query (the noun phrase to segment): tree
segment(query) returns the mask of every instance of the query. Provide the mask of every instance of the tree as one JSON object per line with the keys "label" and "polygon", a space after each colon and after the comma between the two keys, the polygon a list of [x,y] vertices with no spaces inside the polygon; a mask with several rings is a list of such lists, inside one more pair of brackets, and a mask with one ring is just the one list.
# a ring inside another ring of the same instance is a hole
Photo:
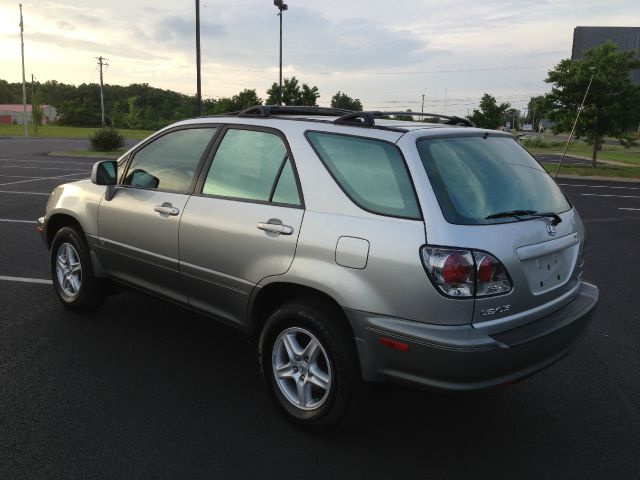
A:
{"label": "tree", "polygon": [[479,110],[474,108],[472,115],[466,117],[470,120],[477,126],[481,128],[494,129],[504,124],[506,117],[506,113],[510,107],[510,103],[502,103],[498,105],[496,100],[492,95],[485,93],[482,98],[479,105]]}
{"label": "tree", "polygon": [[[310,87],[306,84],[299,85],[299,82],[295,76],[290,79],[285,78],[283,83],[282,94],[282,102],[284,105],[307,106],[316,106],[317,100],[320,96],[317,86]],[[267,105],[277,105],[279,97],[279,84],[273,83],[270,89],[267,90],[268,97],[266,101]]]}
{"label": "tree", "polygon": [[[395,121],[396,120],[405,121],[413,121],[414,119],[412,115],[398,115],[394,116]],[[411,109],[407,109],[406,112],[412,112],[412,110]]]}
{"label": "tree", "polygon": [[134,129],[138,128],[140,120],[140,111],[136,105],[137,96],[132,96],[127,99],[129,109],[128,113],[122,115],[123,120],[129,129]]}
{"label": "tree", "polygon": [[37,134],[38,130],[38,126],[42,125],[42,121],[44,116],[44,112],[42,106],[42,99],[40,94],[36,93],[31,97],[32,103],[32,120],[34,128],[34,133]]}
{"label": "tree", "polygon": [[527,123],[532,123],[536,121],[546,117],[549,108],[547,100],[543,94],[539,96],[531,97],[528,103],[527,108]]}
{"label": "tree", "polygon": [[111,111],[110,119],[111,121],[111,127],[115,129],[117,125],[119,125],[121,118],[122,113],[121,110],[121,104],[119,100],[117,100],[112,104]]}
{"label": "tree", "polygon": [[549,106],[549,117],[556,122],[553,128],[554,132],[570,131],[590,80],[592,80],[585,104],[576,127],[576,135],[584,136],[588,144],[593,144],[592,157],[592,166],[597,167],[597,153],[605,136],[615,137],[626,147],[631,146],[633,141],[631,131],[635,129],[640,121],[640,86],[634,86],[631,79],[631,70],[640,67],[640,61],[635,59],[636,51],[621,52],[615,44],[610,41],[602,45],[588,50],[582,60],[562,59],[554,69],[548,72],[548,77],[545,81],[553,85],[551,92],[546,95]]}
{"label": "tree", "polygon": [[523,120],[521,111],[515,108],[510,108],[505,112],[505,116],[510,123],[512,129],[520,129],[521,120]]}
{"label": "tree", "polygon": [[221,114],[240,111],[244,110],[253,106],[262,104],[262,99],[258,97],[255,89],[245,89],[238,94],[231,97],[223,97],[217,100],[209,100],[204,105],[203,112],[206,114]]}
{"label": "tree", "polygon": [[354,99],[349,96],[345,93],[339,91],[331,98],[331,107],[334,108],[351,110],[356,111],[362,111],[363,107],[361,101],[358,99]]}

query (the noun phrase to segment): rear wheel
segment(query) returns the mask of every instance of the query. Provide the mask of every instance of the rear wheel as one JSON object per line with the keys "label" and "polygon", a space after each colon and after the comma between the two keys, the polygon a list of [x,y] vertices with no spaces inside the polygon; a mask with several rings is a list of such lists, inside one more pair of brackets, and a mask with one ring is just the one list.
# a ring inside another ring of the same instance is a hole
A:
{"label": "rear wheel", "polygon": [[52,242],[50,253],[50,262],[51,272],[54,288],[63,305],[73,310],[86,311],[95,309],[103,303],[105,298],[105,290],[100,280],[94,276],[88,248],[82,234],[76,227],[63,227],[56,234]]}
{"label": "rear wheel", "polygon": [[278,405],[287,418],[306,430],[320,432],[340,428],[356,418],[360,408],[362,384],[358,360],[352,333],[346,325],[342,313],[336,308],[315,299],[306,299],[285,304],[274,311],[266,322],[260,338],[259,355],[263,375]]}

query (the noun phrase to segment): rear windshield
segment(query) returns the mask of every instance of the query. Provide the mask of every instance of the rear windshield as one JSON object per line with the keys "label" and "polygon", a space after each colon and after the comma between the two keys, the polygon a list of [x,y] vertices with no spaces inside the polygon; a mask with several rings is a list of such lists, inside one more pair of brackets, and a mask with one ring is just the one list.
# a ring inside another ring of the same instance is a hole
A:
{"label": "rear windshield", "polygon": [[485,217],[498,213],[516,210],[528,210],[559,213],[569,210],[570,205],[557,185],[539,164],[510,136],[485,136],[453,137],[417,140],[417,148],[445,218],[450,224],[477,225],[518,221],[518,218],[502,218],[489,219]]}

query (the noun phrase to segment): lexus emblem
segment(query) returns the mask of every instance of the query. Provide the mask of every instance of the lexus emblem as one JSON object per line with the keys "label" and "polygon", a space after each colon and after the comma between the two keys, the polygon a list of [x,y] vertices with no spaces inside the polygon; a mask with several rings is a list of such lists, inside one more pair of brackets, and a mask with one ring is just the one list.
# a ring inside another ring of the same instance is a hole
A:
{"label": "lexus emblem", "polygon": [[553,223],[547,223],[546,228],[547,231],[550,236],[555,236],[557,232],[556,227]]}

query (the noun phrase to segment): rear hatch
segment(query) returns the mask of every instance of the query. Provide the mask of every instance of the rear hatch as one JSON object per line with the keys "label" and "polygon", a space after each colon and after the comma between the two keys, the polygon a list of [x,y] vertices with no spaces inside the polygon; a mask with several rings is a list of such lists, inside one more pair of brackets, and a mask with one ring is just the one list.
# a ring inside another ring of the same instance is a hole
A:
{"label": "rear hatch", "polygon": [[510,135],[479,130],[467,130],[463,135],[457,134],[420,138],[417,142],[418,151],[436,201],[423,208],[429,244],[470,250],[475,259],[476,281],[481,278],[478,260],[484,252],[489,253],[503,265],[511,283],[510,290],[491,295],[482,295],[477,287],[472,321],[476,324],[493,321],[497,324],[509,321],[509,325],[527,323],[555,311],[571,301],[577,294],[581,272],[583,229],[578,215],[551,177]]}

